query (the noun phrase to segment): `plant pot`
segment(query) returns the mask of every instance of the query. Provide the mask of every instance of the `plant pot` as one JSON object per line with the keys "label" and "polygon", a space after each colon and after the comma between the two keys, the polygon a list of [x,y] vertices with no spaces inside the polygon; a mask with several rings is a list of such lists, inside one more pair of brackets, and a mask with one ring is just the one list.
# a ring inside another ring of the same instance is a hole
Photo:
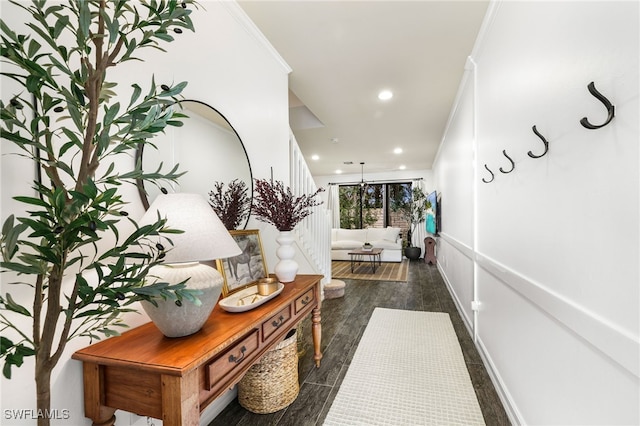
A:
{"label": "plant pot", "polygon": [[411,260],[415,260],[419,259],[421,254],[421,250],[420,247],[417,247],[413,246],[411,247],[407,247],[404,249],[404,253],[407,258]]}

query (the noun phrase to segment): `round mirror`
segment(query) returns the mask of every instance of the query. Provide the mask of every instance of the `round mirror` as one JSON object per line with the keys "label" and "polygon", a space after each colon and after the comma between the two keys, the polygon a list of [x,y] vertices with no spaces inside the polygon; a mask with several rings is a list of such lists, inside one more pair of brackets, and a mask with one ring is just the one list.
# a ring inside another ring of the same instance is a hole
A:
{"label": "round mirror", "polygon": [[[216,183],[223,183],[226,189],[233,180],[242,181],[247,187],[247,197],[251,198],[253,193],[253,182],[251,168],[246,150],[238,134],[225,117],[212,107],[202,102],[193,100],[180,101],[182,112],[189,117],[183,119],[183,127],[167,127],[164,132],[150,140],[158,148],[149,147],[145,150],[142,144],[138,150],[137,159],[145,172],[155,172],[162,165],[162,172],[168,172],[178,163],[178,172],[186,172],[176,183],[172,183],[169,192],[184,192],[201,194],[205,199],[210,200],[210,192],[214,190]],[[139,181],[138,188],[143,205],[147,208],[161,190],[152,184]],[[245,229],[249,217],[237,228]]]}

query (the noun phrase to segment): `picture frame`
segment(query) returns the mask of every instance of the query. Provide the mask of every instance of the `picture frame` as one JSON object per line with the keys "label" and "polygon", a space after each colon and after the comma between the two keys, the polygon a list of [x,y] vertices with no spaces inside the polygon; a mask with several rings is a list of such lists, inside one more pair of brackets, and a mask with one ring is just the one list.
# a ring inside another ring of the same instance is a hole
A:
{"label": "picture frame", "polygon": [[222,292],[222,296],[226,297],[231,294],[257,283],[259,279],[264,278],[268,276],[268,270],[261,241],[259,230],[230,230],[229,232],[243,252],[240,255],[224,259],[220,259],[216,261],[216,269],[222,274],[224,281]]}

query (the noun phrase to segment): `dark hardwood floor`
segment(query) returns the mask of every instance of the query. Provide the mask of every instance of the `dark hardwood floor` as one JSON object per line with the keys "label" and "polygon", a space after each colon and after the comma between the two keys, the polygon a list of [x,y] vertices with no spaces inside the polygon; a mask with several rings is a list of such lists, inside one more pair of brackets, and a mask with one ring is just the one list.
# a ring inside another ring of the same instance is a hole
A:
{"label": "dark hardwood floor", "polygon": [[376,307],[449,313],[458,337],[486,424],[490,426],[499,425],[511,425],[471,338],[436,267],[417,260],[410,263],[408,282],[346,280],[345,297],[325,300],[322,305],[322,346],[323,358],[319,369],[314,367],[309,317],[303,323],[301,346],[306,351],[299,361],[300,393],[295,401],[287,408],[272,414],[261,415],[248,412],[235,400],[220,413],[209,426],[250,425],[322,425],[345,374],[370,316]]}

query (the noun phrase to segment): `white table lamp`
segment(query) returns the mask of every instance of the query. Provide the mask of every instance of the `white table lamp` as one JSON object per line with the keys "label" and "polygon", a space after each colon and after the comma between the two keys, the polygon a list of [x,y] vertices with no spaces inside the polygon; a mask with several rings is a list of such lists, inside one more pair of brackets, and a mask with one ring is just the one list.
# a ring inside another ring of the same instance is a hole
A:
{"label": "white table lamp", "polygon": [[222,291],[223,277],[215,268],[198,262],[226,258],[241,254],[241,250],[206,200],[199,194],[175,193],[173,194],[161,194],[157,197],[139,222],[140,226],[156,223],[159,217],[167,220],[166,227],[184,232],[160,237],[160,242],[166,249],[162,264],[152,267],[146,279],[151,282],[167,282],[171,284],[177,284],[187,279],[186,288],[199,290],[203,293],[197,296],[202,303],[198,306],[185,300],[180,306],[173,300],[155,299],[157,306],[143,300],[142,305],[145,311],[164,335],[168,337],[178,337],[190,335],[200,330],[213,310]]}

